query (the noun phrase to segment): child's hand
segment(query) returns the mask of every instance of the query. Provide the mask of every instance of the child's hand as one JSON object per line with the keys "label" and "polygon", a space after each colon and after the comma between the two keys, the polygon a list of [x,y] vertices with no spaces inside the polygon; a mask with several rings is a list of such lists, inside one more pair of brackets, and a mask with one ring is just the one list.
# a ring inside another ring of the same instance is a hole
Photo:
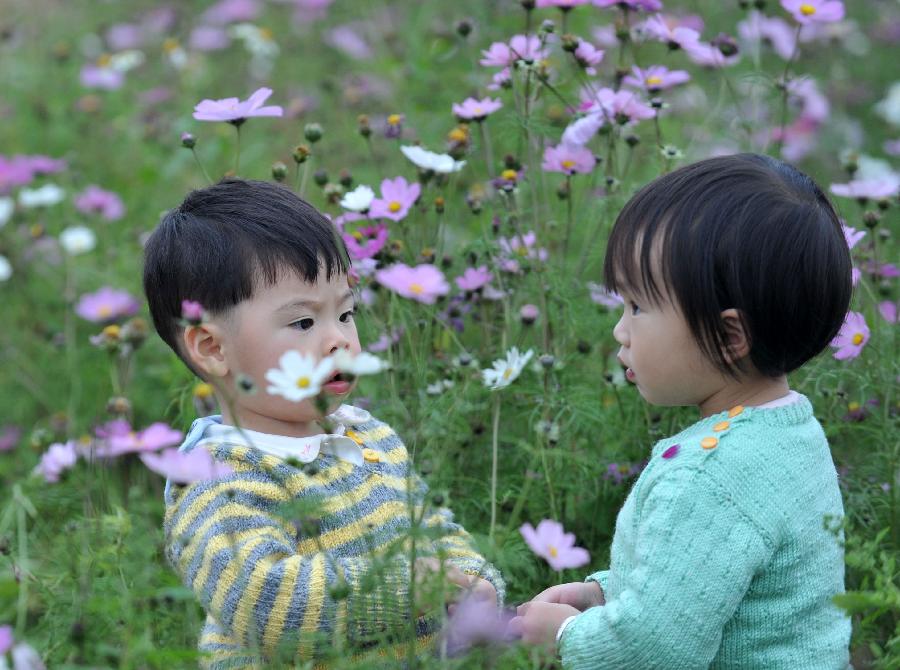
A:
{"label": "child's hand", "polygon": [[531,602],[535,601],[568,605],[580,611],[596,606],[605,604],[605,596],[598,582],[573,582],[550,587],[534,597]]}
{"label": "child's hand", "polygon": [[[419,575],[418,580],[426,579],[428,575],[443,571],[444,578],[451,584],[457,586],[461,589],[458,593],[451,595],[450,600],[456,603],[464,597],[471,597],[478,601],[483,600],[496,607],[497,595],[495,587],[488,581],[475,576],[464,574],[458,567],[444,563],[443,566],[438,559],[431,557],[421,557],[416,560],[416,569]],[[451,613],[454,605],[450,605]]]}
{"label": "child's hand", "polygon": [[521,605],[517,609],[517,616],[510,621],[507,631],[510,635],[519,637],[523,643],[544,647],[551,655],[556,653],[556,635],[563,621],[569,617],[581,613],[571,605],[536,601],[532,601]]}

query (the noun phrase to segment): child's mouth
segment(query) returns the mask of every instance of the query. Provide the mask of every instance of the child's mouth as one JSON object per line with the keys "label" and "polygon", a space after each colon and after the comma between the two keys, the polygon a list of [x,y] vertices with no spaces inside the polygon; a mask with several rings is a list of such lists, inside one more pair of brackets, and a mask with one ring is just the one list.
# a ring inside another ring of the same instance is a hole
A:
{"label": "child's mouth", "polygon": [[323,390],[332,395],[343,395],[349,392],[352,386],[352,377],[338,373],[322,386]]}
{"label": "child's mouth", "polygon": [[634,382],[636,377],[636,376],[632,368],[628,367],[625,371],[625,375],[626,379],[630,382]]}

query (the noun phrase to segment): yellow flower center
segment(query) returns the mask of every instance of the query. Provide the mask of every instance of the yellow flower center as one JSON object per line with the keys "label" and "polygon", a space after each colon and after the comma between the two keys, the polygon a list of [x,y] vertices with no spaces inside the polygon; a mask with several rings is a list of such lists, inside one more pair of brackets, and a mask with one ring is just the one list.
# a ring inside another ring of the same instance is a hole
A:
{"label": "yellow flower center", "polygon": [[296,385],[297,387],[303,389],[308,388],[311,384],[311,380],[307,377],[301,377],[297,380]]}
{"label": "yellow flower center", "polygon": [[205,399],[212,396],[214,390],[211,384],[207,383],[198,383],[195,387],[193,392],[194,396],[200,399]]}
{"label": "yellow flower center", "polygon": [[646,79],[646,84],[650,86],[654,86],[662,84],[662,78],[658,76],[651,76]]}
{"label": "yellow flower center", "polygon": [[528,249],[524,246],[522,246],[517,249],[516,250],[517,255],[521,257],[526,257],[528,253]]}
{"label": "yellow flower center", "polygon": [[464,142],[467,138],[467,133],[463,130],[459,128],[454,128],[448,135],[449,139],[454,142]]}
{"label": "yellow flower center", "polygon": [[507,181],[515,181],[518,175],[516,171],[511,169],[505,169],[501,174],[502,178]]}
{"label": "yellow flower center", "polygon": [[507,367],[504,371],[502,375],[503,379],[505,380],[509,379],[513,372],[512,368]]}
{"label": "yellow flower center", "polygon": [[559,553],[557,548],[553,546],[550,546],[548,552],[549,553],[551,557],[555,558],[559,555],[557,554]]}
{"label": "yellow flower center", "polygon": [[267,41],[271,41],[273,38],[273,34],[272,30],[266,27],[261,27],[259,30],[259,34],[260,38]]}
{"label": "yellow flower center", "polygon": [[474,113],[477,115],[481,115],[483,112],[482,108],[480,106],[476,106],[475,108],[474,106]]}
{"label": "yellow flower center", "polygon": [[97,59],[97,65],[100,67],[105,67],[109,65],[111,61],[111,56],[105,53],[100,55]]}
{"label": "yellow flower center", "polygon": [[860,403],[855,401],[853,401],[848,404],[848,410],[851,412],[855,412],[859,410],[860,408]]}
{"label": "yellow flower center", "polygon": [[861,333],[855,333],[852,339],[852,343],[855,345],[860,345],[863,341],[865,336]]}
{"label": "yellow flower center", "polygon": [[113,324],[105,327],[102,331],[103,335],[110,339],[117,339],[120,334],[120,326]]}
{"label": "yellow flower center", "polygon": [[352,237],[358,241],[362,241],[364,238],[363,234],[359,231],[355,231],[352,233]]}
{"label": "yellow flower center", "polygon": [[113,312],[111,308],[106,305],[102,305],[98,310],[98,314],[103,318],[107,318],[111,316]]}
{"label": "yellow flower center", "polygon": [[389,203],[388,208],[390,212],[395,213],[401,210],[402,206],[400,202],[394,201],[393,201]]}
{"label": "yellow flower center", "polygon": [[575,163],[574,161],[570,159],[565,159],[567,160],[562,161],[562,167],[563,167],[568,170],[574,167]]}
{"label": "yellow flower center", "polygon": [[816,13],[816,8],[812,5],[807,3],[803,3],[799,8],[801,13],[805,16],[810,16]]}
{"label": "yellow flower center", "polygon": [[401,115],[397,114],[392,114],[387,117],[387,123],[390,125],[399,125],[401,122]]}
{"label": "yellow flower center", "polygon": [[424,292],[424,288],[420,283],[412,283],[409,288],[412,293],[418,295]]}
{"label": "yellow flower center", "polygon": [[174,51],[179,48],[179,41],[173,38],[167,38],[163,43],[162,48],[166,53],[170,53]]}

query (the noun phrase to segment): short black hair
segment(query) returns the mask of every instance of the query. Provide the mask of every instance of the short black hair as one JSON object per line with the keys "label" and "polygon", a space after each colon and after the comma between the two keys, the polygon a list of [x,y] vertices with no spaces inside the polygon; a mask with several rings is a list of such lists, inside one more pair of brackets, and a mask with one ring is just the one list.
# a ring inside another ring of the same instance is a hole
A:
{"label": "short black hair", "polygon": [[666,298],[680,309],[706,357],[724,372],[737,377],[742,366],[729,364],[725,356],[727,336],[720,314],[724,309],[737,308],[750,342],[749,360],[760,373],[774,378],[796,369],[827,347],[839,330],[847,312],[852,292],[851,259],[840,220],[830,201],[811,178],[790,165],[765,155],[746,153],[706,159],[683,167],[650,182],[631,198],[620,213],[611,232],[605,256],[604,281],[610,290],[631,289],[656,305]]}
{"label": "short black hair", "polygon": [[327,279],[348,272],[350,263],[345,246],[334,226],[321,212],[285,187],[271,182],[226,178],[216,184],[189,193],[180,206],[167,212],[149,237],[144,250],[143,284],[154,325],[160,336],[194,373],[200,374],[185,357],[177,342],[183,328],[181,320],[182,300],[198,301],[209,314],[223,314],[252,295],[261,282],[272,286],[283,272],[294,272],[305,281],[315,283],[323,269]]}

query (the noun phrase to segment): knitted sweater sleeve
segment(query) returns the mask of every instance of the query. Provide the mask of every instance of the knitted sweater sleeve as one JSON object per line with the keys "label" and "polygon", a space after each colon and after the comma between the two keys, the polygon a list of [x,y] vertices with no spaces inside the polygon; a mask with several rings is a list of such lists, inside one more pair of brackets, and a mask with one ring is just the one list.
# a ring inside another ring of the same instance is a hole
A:
{"label": "knitted sweater sleeve", "polygon": [[[382,633],[409,628],[409,597],[410,565],[404,556],[394,556],[389,564],[377,564],[369,557],[338,557],[322,551],[297,553],[297,528],[268,510],[284,495],[283,489],[272,483],[239,476],[201,482],[167,491],[165,528],[167,557],[185,584],[194,591],[206,611],[246,647],[270,657],[276,651],[309,659],[338,635],[358,643]],[[310,635],[318,635],[314,644]]]}
{"label": "knitted sweater sleeve", "polygon": [[569,624],[559,642],[563,665],[568,670],[594,669],[640,670],[708,667],[718,650],[723,629],[741,602],[756,571],[767,562],[773,550],[763,531],[736,505],[729,493],[704,470],[688,467],[674,469],[659,478],[647,482],[647,488],[637,494],[634,512],[616,532],[627,534],[634,555],[627,570],[620,574],[612,564],[608,577],[610,588],[605,605],[588,609]]}

